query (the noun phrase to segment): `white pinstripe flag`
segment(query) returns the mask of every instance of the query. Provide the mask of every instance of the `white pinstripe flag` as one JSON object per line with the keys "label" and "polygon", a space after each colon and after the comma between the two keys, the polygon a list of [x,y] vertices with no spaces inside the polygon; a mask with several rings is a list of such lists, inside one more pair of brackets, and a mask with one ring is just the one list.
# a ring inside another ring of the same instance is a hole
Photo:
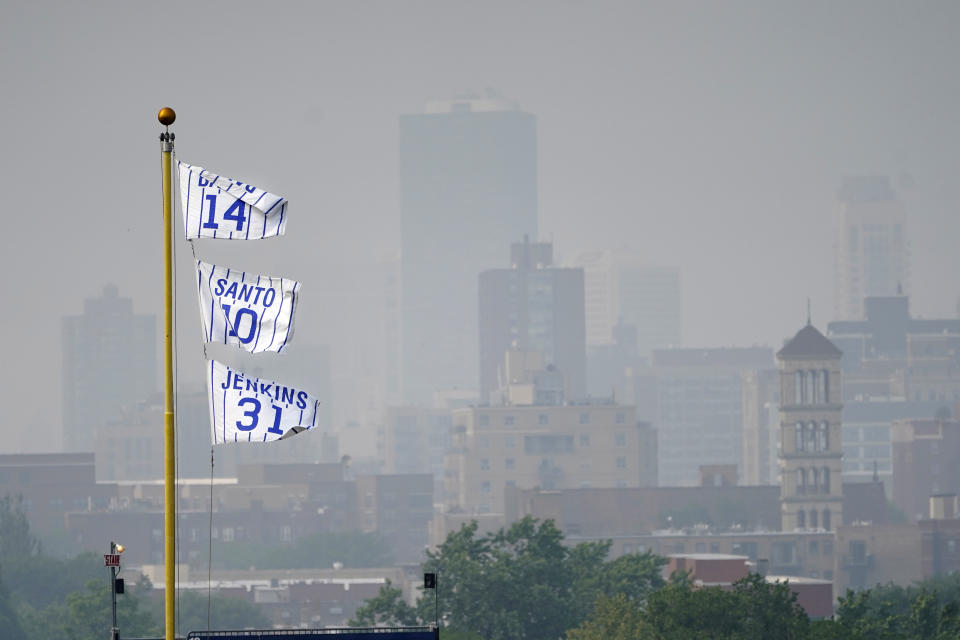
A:
{"label": "white pinstripe flag", "polygon": [[300,287],[299,283],[291,279],[258,275],[207,263],[197,260],[197,282],[203,328],[206,341],[234,345],[245,351],[256,353],[272,351],[281,352],[293,337],[294,315]]}
{"label": "white pinstripe flag", "polygon": [[212,238],[239,240],[251,240],[283,235],[286,227],[287,213],[287,202],[285,198],[272,194],[254,186],[215,174],[202,168],[178,161],[182,208],[187,239]]}
{"label": "white pinstripe flag", "polygon": [[267,442],[287,438],[315,426],[318,400],[305,391],[247,375],[219,362],[210,360],[207,380],[210,402],[212,444],[238,442]]}

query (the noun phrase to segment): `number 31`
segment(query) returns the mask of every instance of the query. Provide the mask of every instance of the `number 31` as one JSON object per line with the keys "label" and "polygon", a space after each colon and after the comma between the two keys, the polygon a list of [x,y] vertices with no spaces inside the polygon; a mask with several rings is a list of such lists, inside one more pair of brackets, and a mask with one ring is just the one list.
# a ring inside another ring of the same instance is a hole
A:
{"label": "number 31", "polygon": [[[245,424],[240,420],[236,421],[236,426],[238,430],[246,432],[254,430],[258,426],[261,403],[258,399],[246,397],[241,399],[237,402],[239,408],[251,407],[244,412],[244,416],[250,418],[249,424]],[[267,431],[273,434],[282,435],[283,431],[280,427],[282,413],[282,409],[275,405],[271,405],[274,411],[274,420],[273,424]]]}

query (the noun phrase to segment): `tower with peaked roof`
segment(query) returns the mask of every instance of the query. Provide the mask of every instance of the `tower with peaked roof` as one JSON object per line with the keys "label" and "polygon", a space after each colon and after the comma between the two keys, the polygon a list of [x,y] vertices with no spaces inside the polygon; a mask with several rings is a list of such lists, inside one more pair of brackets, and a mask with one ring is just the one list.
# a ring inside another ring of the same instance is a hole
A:
{"label": "tower with peaked roof", "polygon": [[843,490],[841,478],[842,467],[841,416],[842,406],[841,351],[811,324],[807,323],[777,354],[780,374],[781,395],[780,416],[781,450],[780,458],[781,476],[781,529],[785,531],[800,529],[819,529],[832,530],[842,523]]}

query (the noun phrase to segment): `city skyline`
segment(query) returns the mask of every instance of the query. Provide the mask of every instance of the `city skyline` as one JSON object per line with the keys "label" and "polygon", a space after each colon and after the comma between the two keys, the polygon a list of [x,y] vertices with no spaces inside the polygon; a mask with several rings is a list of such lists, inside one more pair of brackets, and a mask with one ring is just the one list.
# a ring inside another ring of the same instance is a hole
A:
{"label": "city skyline", "polygon": [[[345,272],[395,254],[400,244],[398,118],[423,111],[423,103],[493,86],[538,118],[538,239],[552,241],[561,257],[593,249],[628,247],[656,264],[679,266],[682,280],[683,343],[690,346],[779,345],[812,304],[814,320],[821,326],[832,319],[832,226],[838,185],[846,175],[891,175],[909,218],[913,278],[912,307],[920,317],[953,317],[960,285],[938,276],[960,269],[951,241],[960,231],[953,200],[952,150],[960,144],[960,132],[953,117],[960,95],[956,80],[937,71],[958,53],[948,25],[957,22],[957,6],[850,3],[838,8],[794,5],[610,5],[606,12],[568,4],[527,5],[503,22],[496,5],[427,5],[419,12],[381,4],[381,23],[358,8],[332,5],[273,14],[242,3],[228,14],[226,28],[257,19],[267,31],[284,34],[285,52],[237,51],[225,30],[211,35],[205,25],[225,17],[213,6],[171,5],[172,14],[192,16],[172,29],[140,6],[124,6],[112,11],[61,6],[54,21],[42,8],[19,4],[1,29],[13,54],[0,63],[7,86],[3,173],[19,186],[8,193],[11,211],[35,211],[39,195],[44,213],[13,217],[2,255],[7,273],[30,260],[39,264],[32,278],[5,279],[4,299],[32,304],[12,304],[2,326],[25,338],[10,346],[18,371],[4,371],[4,389],[18,389],[20,403],[10,403],[24,432],[11,434],[11,448],[39,446],[29,433],[57,426],[59,409],[46,409],[40,388],[17,381],[38,371],[33,362],[57,359],[56,324],[108,281],[115,281],[143,313],[159,313],[160,263],[156,108],[167,103],[176,109],[179,156],[267,186],[289,197],[299,215],[283,254],[269,241],[249,254],[249,268],[295,275],[313,287],[301,310],[303,324],[316,327],[314,343],[344,345],[333,359],[357,370],[378,368],[367,341],[349,337],[350,317],[362,318],[368,305]],[[283,89],[282,99],[264,94],[245,101],[215,88],[205,73],[177,73],[166,61],[170,35],[215,67],[242,69]],[[200,377],[196,331],[181,331],[183,375]],[[56,229],[58,263],[83,264],[83,269],[45,270],[53,238],[47,229]],[[105,197],[92,188],[94,171],[75,171],[79,167],[104,167],[110,188]],[[178,246],[180,293],[189,290],[189,251]],[[230,263],[234,248],[211,245],[204,259]],[[191,327],[193,300],[180,296],[180,327]],[[64,117],[63,104],[84,118]],[[141,24],[135,34],[119,24]]]}

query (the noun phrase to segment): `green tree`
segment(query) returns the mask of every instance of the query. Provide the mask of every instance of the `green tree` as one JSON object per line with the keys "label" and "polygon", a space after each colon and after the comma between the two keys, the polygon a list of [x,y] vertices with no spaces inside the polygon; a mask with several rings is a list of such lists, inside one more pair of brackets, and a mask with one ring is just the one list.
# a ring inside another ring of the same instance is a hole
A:
{"label": "green tree", "polygon": [[15,500],[9,494],[0,499],[0,561],[5,561],[9,559],[30,556],[40,552],[39,541],[31,532],[22,497],[18,495]]}
{"label": "green tree", "polygon": [[90,580],[102,580],[105,584],[109,584],[108,571],[103,565],[102,556],[92,553],[85,553],[66,560],[42,555],[27,556],[8,559],[4,563],[4,574],[9,584],[17,586],[11,595],[16,603],[28,603],[34,606],[46,602],[63,602],[69,593],[83,590]]}
{"label": "green tree", "polygon": [[797,595],[792,592],[787,583],[778,582],[770,583],[764,577],[757,574],[752,574],[734,583],[734,593],[744,614],[742,637],[797,639],[806,637],[809,626],[809,619],[805,611],[797,602]]}
{"label": "green tree", "polygon": [[960,576],[955,574],[935,577],[907,587],[891,584],[856,592],[848,591],[846,595],[839,598],[836,623],[845,633],[847,638],[884,640],[891,639],[923,639],[946,640],[960,637]]}
{"label": "green tree", "polygon": [[11,640],[25,640],[26,636],[21,626],[17,612],[12,602],[7,589],[2,579],[2,574],[0,574],[0,628],[3,638]]}
{"label": "green tree", "polygon": [[600,599],[592,616],[578,627],[567,633],[569,640],[598,640],[607,638],[639,640],[709,639],[744,640],[759,638],[774,640],[802,640],[808,637],[809,620],[786,583],[767,583],[762,576],[751,575],[734,583],[732,589],[726,590],[716,587],[696,588],[687,580],[676,581],[647,595],[645,605],[623,595]]}
{"label": "green tree", "polygon": [[417,626],[425,623],[420,619],[417,609],[407,604],[403,598],[401,589],[393,587],[391,582],[388,578],[385,586],[381,588],[377,596],[366,601],[356,612],[354,617],[349,621],[349,625],[355,627],[398,626]]}
{"label": "green tree", "polygon": [[[111,607],[110,586],[108,580],[95,580],[87,583],[86,588],[68,595],[66,599],[67,617],[67,634],[70,640],[102,640],[111,626]],[[135,588],[117,598],[118,625],[122,637],[142,637],[159,634],[161,629],[151,614],[143,605]]]}
{"label": "green tree", "polygon": [[[552,522],[525,518],[498,532],[478,535],[476,521],[450,534],[438,550],[428,553],[423,569],[438,574],[440,617],[445,634],[476,634],[488,640],[558,638],[588,617],[599,597],[622,593],[630,602],[642,602],[652,590],[663,584],[659,574],[664,561],[650,554],[640,554],[606,562],[611,543],[585,543],[570,547],[564,544],[563,535]],[[434,598],[431,592],[420,598],[413,611],[404,603],[397,589],[387,586],[361,609],[352,623],[359,625],[427,623],[434,620]]]}
{"label": "green tree", "polygon": [[652,637],[652,631],[644,619],[642,609],[639,604],[621,593],[612,597],[602,596],[598,599],[592,616],[579,626],[567,632],[567,640],[635,640],[642,638]]}
{"label": "green tree", "polygon": [[61,603],[51,603],[39,609],[28,603],[24,602],[19,604],[17,611],[27,640],[70,640],[67,631],[67,615],[66,606]]}

